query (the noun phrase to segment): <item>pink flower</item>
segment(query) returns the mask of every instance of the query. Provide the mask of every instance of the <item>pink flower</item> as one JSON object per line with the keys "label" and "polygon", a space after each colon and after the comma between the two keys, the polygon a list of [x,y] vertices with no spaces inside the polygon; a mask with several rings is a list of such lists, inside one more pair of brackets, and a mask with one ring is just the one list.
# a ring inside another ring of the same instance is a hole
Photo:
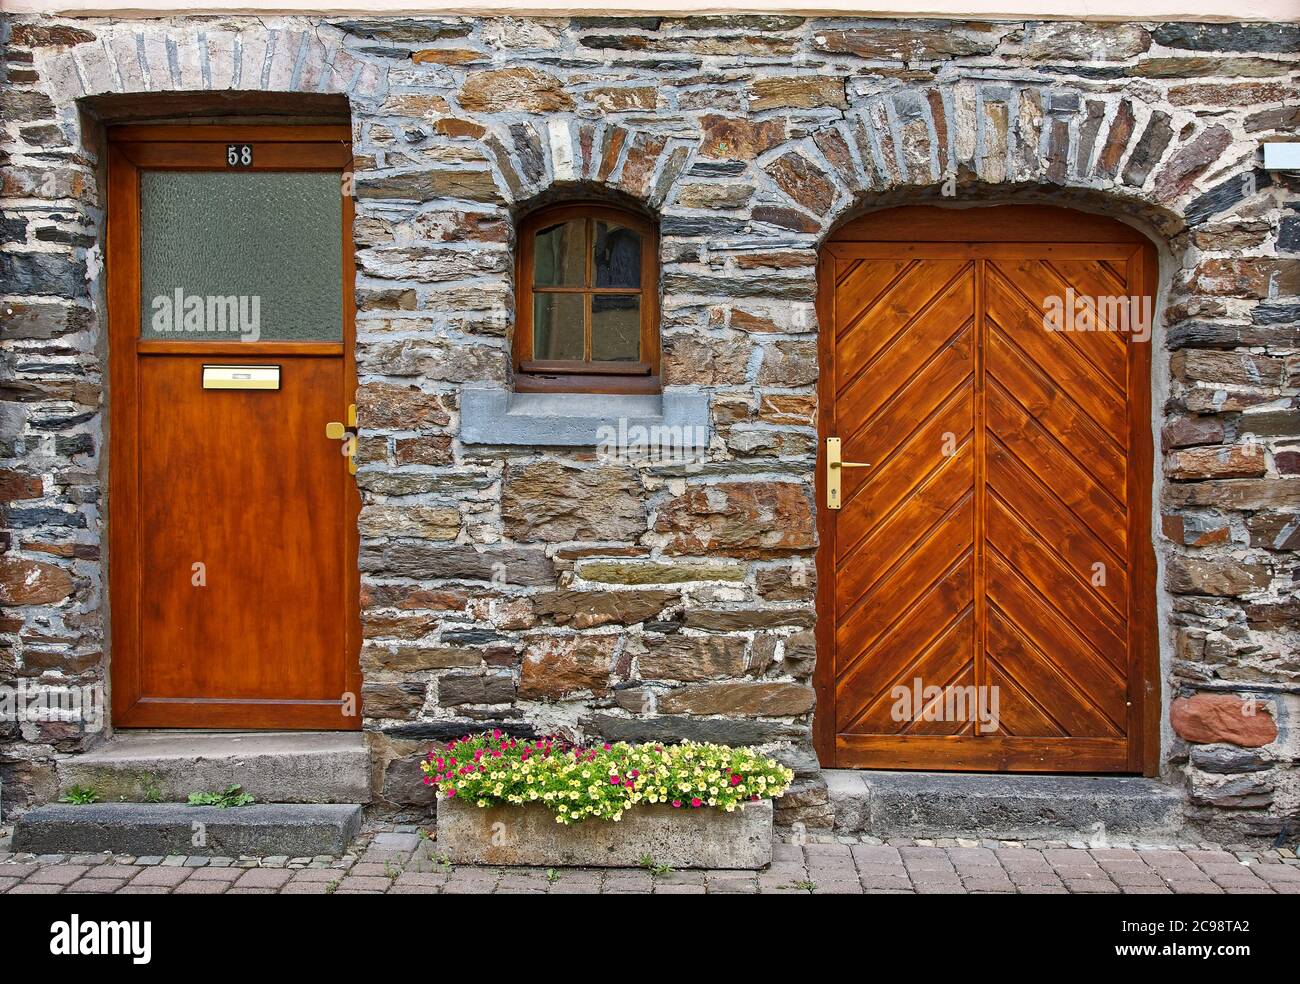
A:
{"label": "pink flower", "polygon": [[603,744],[603,749],[607,751],[610,750],[612,746],[608,743]]}
{"label": "pink flower", "polygon": [[492,733],[493,738],[496,739],[500,738],[502,733],[499,729],[494,729]]}
{"label": "pink flower", "polygon": [[698,808],[702,806],[702,802],[700,798],[696,797],[691,800],[691,804],[693,808]]}
{"label": "pink flower", "polygon": [[618,775],[611,775],[610,780],[610,784],[616,786],[620,784],[620,779]]}
{"label": "pink flower", "polygon": [[639,777],[639,770],[634,769],[628,774],[634,779]]}
{"label": "pink flower", "polygon": [[634,785],[634,780],[628,778],[624,784],[628,788],[632,788]]}
{"label": "pink flower", "polygon": [[446,788],[446,793],[449,798],[456,796],[456,790],[451,787]]}
{"label": "pink flower", "polygon": [[681,808],[682,804],[682,800],[673,800],[672,805],[676,808]]}
{"label": "pink flower", "polygon": [[733,787],[740,784],[743,781],[741,776],[737,775],[732,775],[730,779],[730,783]]}

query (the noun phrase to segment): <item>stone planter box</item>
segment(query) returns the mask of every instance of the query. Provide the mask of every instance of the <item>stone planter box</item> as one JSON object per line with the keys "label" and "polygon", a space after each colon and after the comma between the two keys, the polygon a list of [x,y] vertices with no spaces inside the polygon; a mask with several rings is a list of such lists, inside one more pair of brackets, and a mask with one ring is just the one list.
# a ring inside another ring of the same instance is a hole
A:
{"label": "stone planter box", "polygon": [[636,867],[642,857],[649,856],[656,863],[681,868],[759,869],[771,863],[773,855],[773,811],[771,802],[765,800],[730,813],[715,809],[681,810],[663,805],[642,805],[626,812],[619,822],[590,819],[569,827],[555,822],[554,814],[541,804],[481,808],[455,797],[437,800],[437,852],[453,863],[500,865],[607,867]]}

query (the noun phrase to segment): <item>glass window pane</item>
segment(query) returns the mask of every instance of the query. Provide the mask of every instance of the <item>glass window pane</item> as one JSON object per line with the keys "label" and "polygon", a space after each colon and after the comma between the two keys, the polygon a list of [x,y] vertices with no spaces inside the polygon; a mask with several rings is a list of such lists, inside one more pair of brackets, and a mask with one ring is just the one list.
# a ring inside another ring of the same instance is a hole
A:
{"label": "glass window pane", "polygon": [[641,235],[633,229],[611,222],[600,220],[595,223],[595,232],[593,244],[596,287],[641,287]]}
{"label": "glass window pane", "polygon": [[571,360],[582,361],[584,357],[584,327],[583,306],[585,295],[576,293],[553,293],[533,292],[534,347],[533,358],[537,360]]}
{"label": "glass window pane", "polygon": [[342,202],[338,172],[198,172],[142,171],[140,189],[142,338],[213,341],[342,340]]}
{"label": "glass window pane", "polygon": [[640,295],[592,295],[592,361],[638,361],[640,357]]}
{"label": "glass window pane", "polygon": [[583,220],[577,219],[545,227],[536,233],[534,251],[534,286],[585,286],[584,250],[585,246],[585,224]]}

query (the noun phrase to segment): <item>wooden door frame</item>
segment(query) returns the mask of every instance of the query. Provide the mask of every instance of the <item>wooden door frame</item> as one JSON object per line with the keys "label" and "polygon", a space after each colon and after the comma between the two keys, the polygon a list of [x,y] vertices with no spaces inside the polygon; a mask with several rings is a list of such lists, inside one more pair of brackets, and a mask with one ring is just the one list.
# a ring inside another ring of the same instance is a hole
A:
{"label": "wooden door frame", "polygon": [[[139,705],[141,659],[139,615],[142,578],[139,551],[140,462],[138,357],[142,354],[293,357],[341,355],[345,383],[338,410],[342,416],[356,389],[355,340],[355,257],[352,239],[353,197],[342,194],[342,342],[196,342],[141,339],[139,173],[147,169],[224,171],[227,143],[253,143],[258,145],[250,171],[348,170],[352,159],[350,127],[339,125],[271,125],[127,124],[109,128],[105,263],[108,336],[108,544],[109,680],[113,721],[125,718]],[[348,580],[344,590],[346,692],[354,695],[355,716],[340,730],[360,730],[361,716],[359,530],[354,522],[340,536]],[[305,713],[314,706],[287,702],[280,706],[286,723],[272,730],[299,727],[318,730]],[[355,516],[361,507],[358,487],[341,465],[348,513]],[[160,727],[145,723],[126,727]]]}
{"label": "wooden door frame", "polygon": [[[1117,220],[1060,206],[994,204],[967,208],[935,206],[898,206],[867,214],[844,224],[822,243],[818,254],[816,308],[819,327],[818,433],[815,481],[818,532],[814,686],[816,699],[813,728],[813,744],[822,767],[836,768],[836,745],[834,541],[831,510],[825,508],[825,438],[834,435],[835,376],[834,355],[834,264],[837,244],[896,243],[902,253],[912,244],[1019,243],[1131,244],[1137,246],[1129,262],[1130,282],[1140,283],[1155,305],[1158,283],[1158,257],[1149,238]],[[1134,593],[1145,600],[1129,620],[1129,772],[1158,775],[1160,751],[1161,690],[1152,516],[1155,479],[1151,373],[1154,324],[1151,338],[1140,346],[1138,357],[1128,360],[1130,456],[1142,481],[1129,483],[1127,504],[1132,525],[1128,553]],[[988,771],[987,767],[953,764],[952,771]],[[917,768],[902,762],[896,768]]]}

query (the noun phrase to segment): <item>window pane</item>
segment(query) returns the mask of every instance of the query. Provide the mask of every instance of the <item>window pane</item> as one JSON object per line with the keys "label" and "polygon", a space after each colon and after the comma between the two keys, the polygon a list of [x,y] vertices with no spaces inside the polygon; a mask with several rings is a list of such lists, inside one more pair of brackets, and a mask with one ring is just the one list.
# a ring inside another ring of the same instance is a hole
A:
{"label": "window pane", "polygon": [[595,236],[593,244],[596,287],[641,287],[641,235],[633,229],[614,223],[602,220],[595,223]]}
{"label": "window pane", "polygon": [[342,200],[337,172],[182,172],[145,170],[141,175],[140,193],[142,337],[209,341],[308,340],[340,341],[342,337]]}
{"label": "window pane", "polygon": [[548,226],[538,231],[535,237],[534,258],[534,286],[585,286],[584,250],[585,246],[585,222],[579,219]]}
{"label": "window pane", "polygon": [[638,361],[640,356],[640,297],[636,295],[592,295],[592,361]]}
{"label": "window pane", "polygon": [[533,292],[534,347],[533,358],[537,360],[571,360],[582,361],[584,357],[584,328],[583,305],[586,294],[560,294]]}

